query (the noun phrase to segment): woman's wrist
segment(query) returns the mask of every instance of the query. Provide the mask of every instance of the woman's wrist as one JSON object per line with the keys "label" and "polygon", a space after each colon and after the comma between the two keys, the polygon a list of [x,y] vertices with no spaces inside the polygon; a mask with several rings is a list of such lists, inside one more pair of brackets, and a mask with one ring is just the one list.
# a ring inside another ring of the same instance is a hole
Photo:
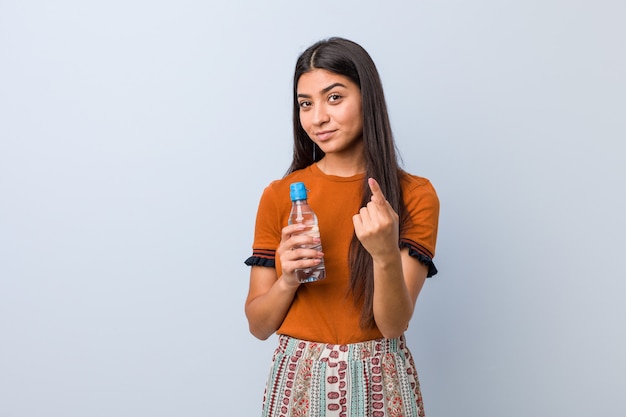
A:
{"label": "woman's wrist", "polygon": [[301,284],[302,283],[297,282],[293,283],[289,282],[290,281],[285,275],[281,275],[281,276],[277,282],[277,284],[281,292],[289,292],[294,293],[298,289]]}
{"label": "woman's wrist", "polygon": [[385,253],[374,256],[372,256],[373,263],[375,267],[386,269],[401,266],[402,262],[401,257],[401,253],[399,248],[394,248]]}

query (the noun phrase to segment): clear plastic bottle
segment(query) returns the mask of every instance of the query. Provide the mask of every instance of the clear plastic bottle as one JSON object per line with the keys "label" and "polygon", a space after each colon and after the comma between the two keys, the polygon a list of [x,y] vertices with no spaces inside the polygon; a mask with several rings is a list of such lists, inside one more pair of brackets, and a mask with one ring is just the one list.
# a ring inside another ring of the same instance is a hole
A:
{"label": "clear plastic bottle", "polygon": [[[303,182],[295,182],[290,185],[290,195],[292,202],[292,207],[288,223],[290,224],[304,224],[311,227],[303,232],[315,237],[320,237],[320,235],[317,217],[307,202],[307,191]],[[304,283],[317,281],[325,278],[325,268],[324,261],[322,258],[319,264],[310,268],[296,269],[295,273],[299,282]],[[321,243],[316,245],[310,246],[310,248],[322,251]]]}

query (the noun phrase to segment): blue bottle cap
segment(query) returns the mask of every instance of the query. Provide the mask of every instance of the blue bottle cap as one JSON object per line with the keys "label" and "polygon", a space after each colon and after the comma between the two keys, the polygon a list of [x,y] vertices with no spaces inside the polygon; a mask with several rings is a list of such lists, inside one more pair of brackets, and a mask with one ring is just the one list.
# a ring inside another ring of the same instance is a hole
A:
{"label": "blue bottle cap", "polygon": [[290,185],[290,196],[292,201],[302,200],[306,200],[307,198],[307,191],[303,182],[296,182],[291,184]]}

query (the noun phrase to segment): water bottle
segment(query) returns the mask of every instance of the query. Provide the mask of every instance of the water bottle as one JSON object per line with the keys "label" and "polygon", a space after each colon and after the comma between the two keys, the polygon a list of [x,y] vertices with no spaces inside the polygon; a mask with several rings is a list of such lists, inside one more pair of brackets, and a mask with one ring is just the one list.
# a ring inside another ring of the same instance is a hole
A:
{"label": "water bottle", "polygon": [[[303,182],[295,182],[290,185],[290,195],[292,202],[292,207],[288,223],[290,224],[304,224],[310,227],[303,232],[314,237],[320,237],[317,217],[310,207],[307,201],[307,191]],[[299,282],[304,283],[317,281],[325,278],[325,266],[322,258],[319,264],[309,268],[297,269],[294,271]],[[318,251],[322,251],[321,243],[315,245],[302,247],[315,249]]]}

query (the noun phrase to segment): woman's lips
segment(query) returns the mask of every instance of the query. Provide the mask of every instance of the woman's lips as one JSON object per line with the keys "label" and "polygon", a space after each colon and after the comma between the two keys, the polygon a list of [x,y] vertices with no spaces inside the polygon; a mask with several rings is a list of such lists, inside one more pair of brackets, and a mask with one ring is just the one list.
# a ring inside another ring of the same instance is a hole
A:
{"label": "woman's lips", "polygon": [[315,136],[321,141],[324,141],[330,138],[335,132],[335,130],[327,130],[329,131],[324,131],[316,132]]}

